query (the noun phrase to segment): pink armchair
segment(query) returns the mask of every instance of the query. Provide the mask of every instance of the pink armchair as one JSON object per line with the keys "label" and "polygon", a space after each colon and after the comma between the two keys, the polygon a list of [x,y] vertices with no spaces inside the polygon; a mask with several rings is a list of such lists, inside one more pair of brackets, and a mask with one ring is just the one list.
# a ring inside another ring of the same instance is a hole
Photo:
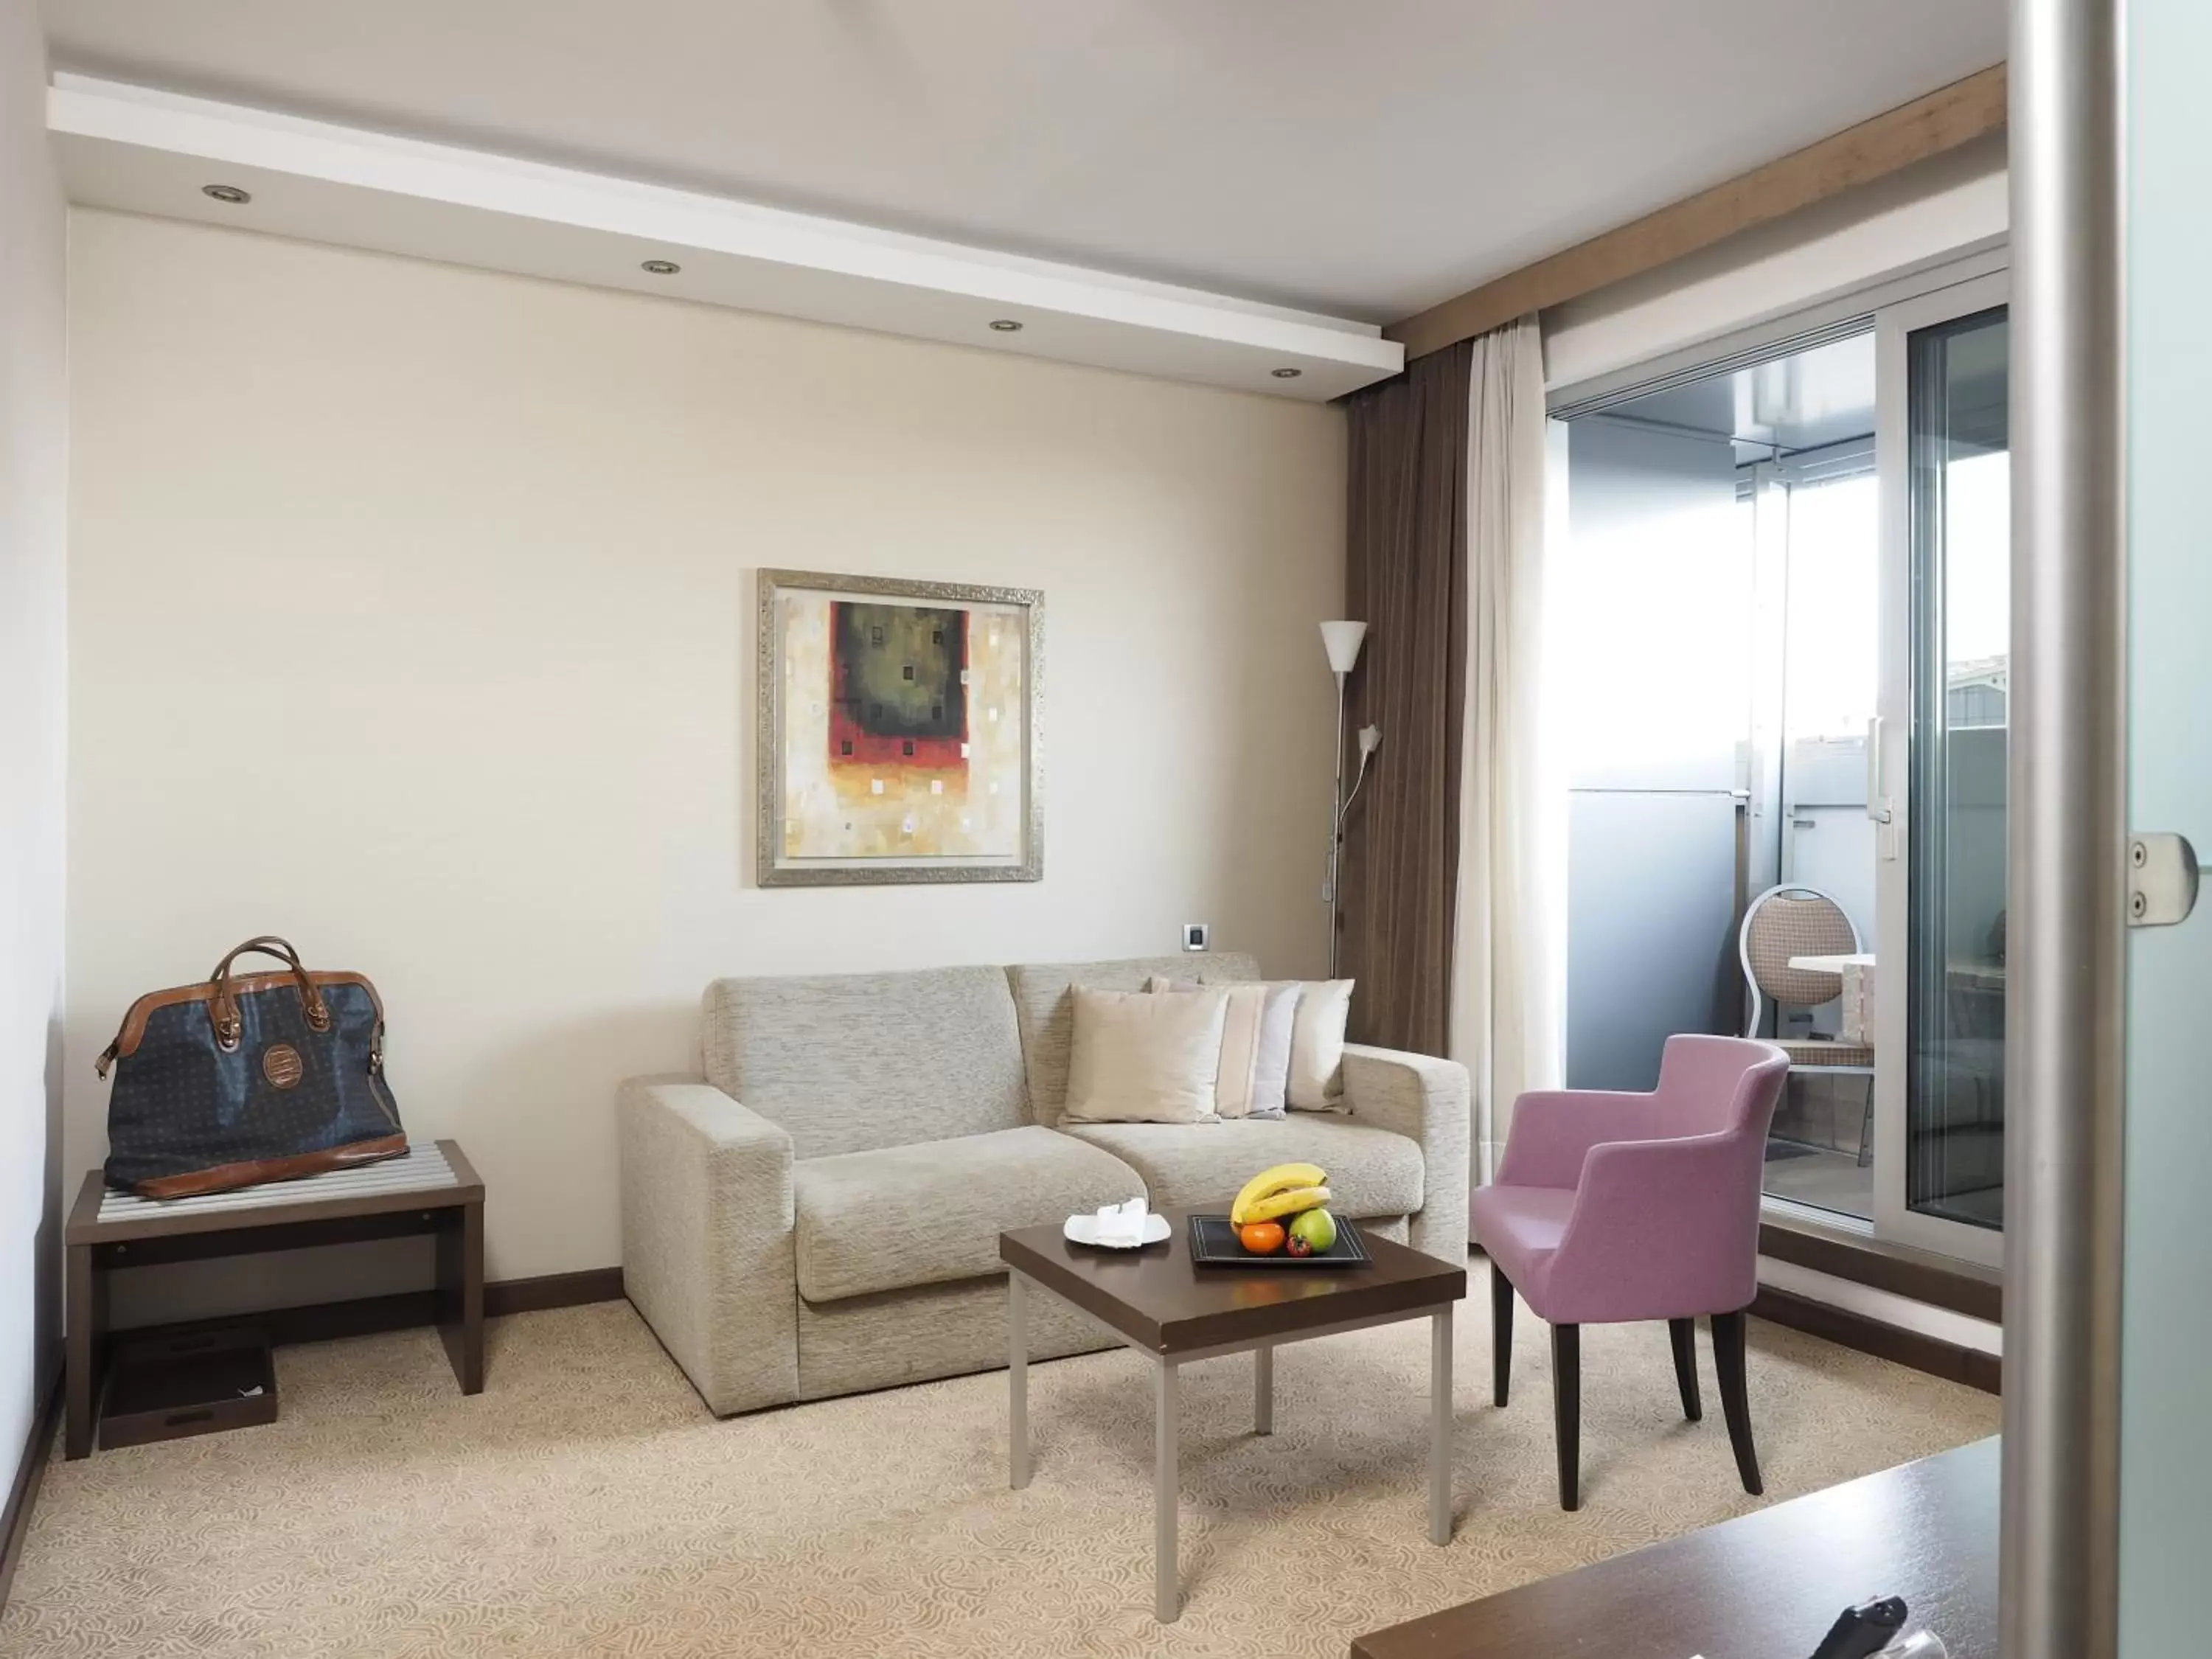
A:
{"label": "pink armchair", "polygon": [[1701,1419],[1693,1346],[1695,1317],[1708,1315],[1725,1417],[1744,1487],[1755,1495],[1762,1491],[1744,1383],[1744,1309],[1754,1298],[1764,1144],[1790,1064],[1783,1051],[1764,1042],[1712,1036],[1674,1036],[1667,1041],[1656,1090],[1650,1094],[1569,1091],[1525,1093],[1517,1103],[1495,1183],[1477,1190],[1470,1202],[1471,1232],[1492,1260],[1495,1404],[1508,1403],[1515,1291],[1552,1326],[1560,1500],[1565,1510],[1578,1509],[1579,1328],[1585,1323],[1667,1320],[1685,1416]]}

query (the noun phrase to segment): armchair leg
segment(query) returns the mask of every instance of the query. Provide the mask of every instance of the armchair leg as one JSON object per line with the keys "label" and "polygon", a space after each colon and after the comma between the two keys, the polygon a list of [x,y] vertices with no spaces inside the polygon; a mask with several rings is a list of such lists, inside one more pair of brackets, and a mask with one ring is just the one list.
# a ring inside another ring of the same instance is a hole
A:
{"label": "armchair leg", "polygon": [[1695,1324],[1694,1318],[1679,1318],[1668,1321],[1675,1372],[1685,1419],[1692,1423],[1702,1420],[1702,1410],[1694,1348]]}
{"label": "armchair leg", "polygon": [[1493,1355],[1493,1405],[1501,1408],[1508,1405],[1516,1291],[1494,1261],[1490,1265]]}
{"label": "armchair leg", "polygon": [[1732,1313],[1712,1315],[1711,1325],[1716,1365],[1725,1417],[1741,1478],[1747,1492],[1758,1496],[1764,1492],[1749,1418],[1745,1362],[1746,1315],[1741,1310]]}
{"label": "armchair leg", "polygon": [[1555,1324],[1551,1328],[1555,1388],[1555,1424],[1561,1509],[1572,1512],[1579,1508],[1578,1480],[1580,1382],[1579,1358],[1579,1325]]}

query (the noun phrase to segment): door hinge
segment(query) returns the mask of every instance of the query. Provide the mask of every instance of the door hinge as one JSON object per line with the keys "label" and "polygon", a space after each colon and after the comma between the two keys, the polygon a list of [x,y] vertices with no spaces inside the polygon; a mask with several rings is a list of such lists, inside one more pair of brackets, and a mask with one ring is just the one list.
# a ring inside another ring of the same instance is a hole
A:
{"label": "door hinge", "polygon": [[2199,866],[2193,848],[2187,838],[2177,833],[2151,832],[2129,836],[2128,925],[2131,927],[2167,927],[2184,921],[2193,911],[2199,887]]}

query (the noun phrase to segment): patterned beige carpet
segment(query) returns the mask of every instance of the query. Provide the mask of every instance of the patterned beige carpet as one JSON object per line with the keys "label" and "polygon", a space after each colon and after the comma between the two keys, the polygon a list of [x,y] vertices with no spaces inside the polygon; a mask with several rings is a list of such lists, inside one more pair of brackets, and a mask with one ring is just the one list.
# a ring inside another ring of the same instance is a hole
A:
{"label": "patterned beige carpet", "polygon": [[[1447,1549],[1425,1540],[1427,1329],[1405,1324],[1282,1350],[1274,1437],[1249,1434],[1249,1360],[1208,1361],[1183,1377],[1183,1620],[1164,1630],[1150,1619],[1150,1399],[1144,1362],[1117,1352],[1032,1368],[1036,1480],[1019,1494],[1005,1487],[1003,1373],[714,1421],[624,1303],[524,1316],[495,1326],[487,1393],[459,1397],[434,1334],[414,1332],[283,1351],[279,1424],[51,1465],[0,1634],[0,1654],[50,1659],[229,1655],[334,1659],[336,1656],[1342,1656],[1358,1632],[1668,1536],[1753,1508],[1736,1481],[1702,1335],[1706,1421],[1680,1421],[1663,1327],[1591,1328],[1584,1336],[1585,1509],[1568,1516],[1554,1504],[1547,1344],[1523,1311],[1511,1408],[1488,1405],[1489,1346],[1480,1265],[1457,1328],[1458,1533]],[[1790,1497],[1995,1431],[1996,1400],[1781,1329],[1753,1324],[1750,1386],[1771,1499]]]}

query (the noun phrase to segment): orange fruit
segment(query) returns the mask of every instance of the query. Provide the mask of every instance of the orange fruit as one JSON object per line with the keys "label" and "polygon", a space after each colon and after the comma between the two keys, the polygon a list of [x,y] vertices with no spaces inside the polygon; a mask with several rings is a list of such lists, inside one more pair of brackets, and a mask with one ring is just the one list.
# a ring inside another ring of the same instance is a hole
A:
{"label": "orange fruit", "polygon": [[1285,1242],[1285,1229],[1279,1223],[1272,1220],[1246,1224],[1237,1231],[1240,1243],[1249,1253],[1268,1255],[1281,1249]]}

